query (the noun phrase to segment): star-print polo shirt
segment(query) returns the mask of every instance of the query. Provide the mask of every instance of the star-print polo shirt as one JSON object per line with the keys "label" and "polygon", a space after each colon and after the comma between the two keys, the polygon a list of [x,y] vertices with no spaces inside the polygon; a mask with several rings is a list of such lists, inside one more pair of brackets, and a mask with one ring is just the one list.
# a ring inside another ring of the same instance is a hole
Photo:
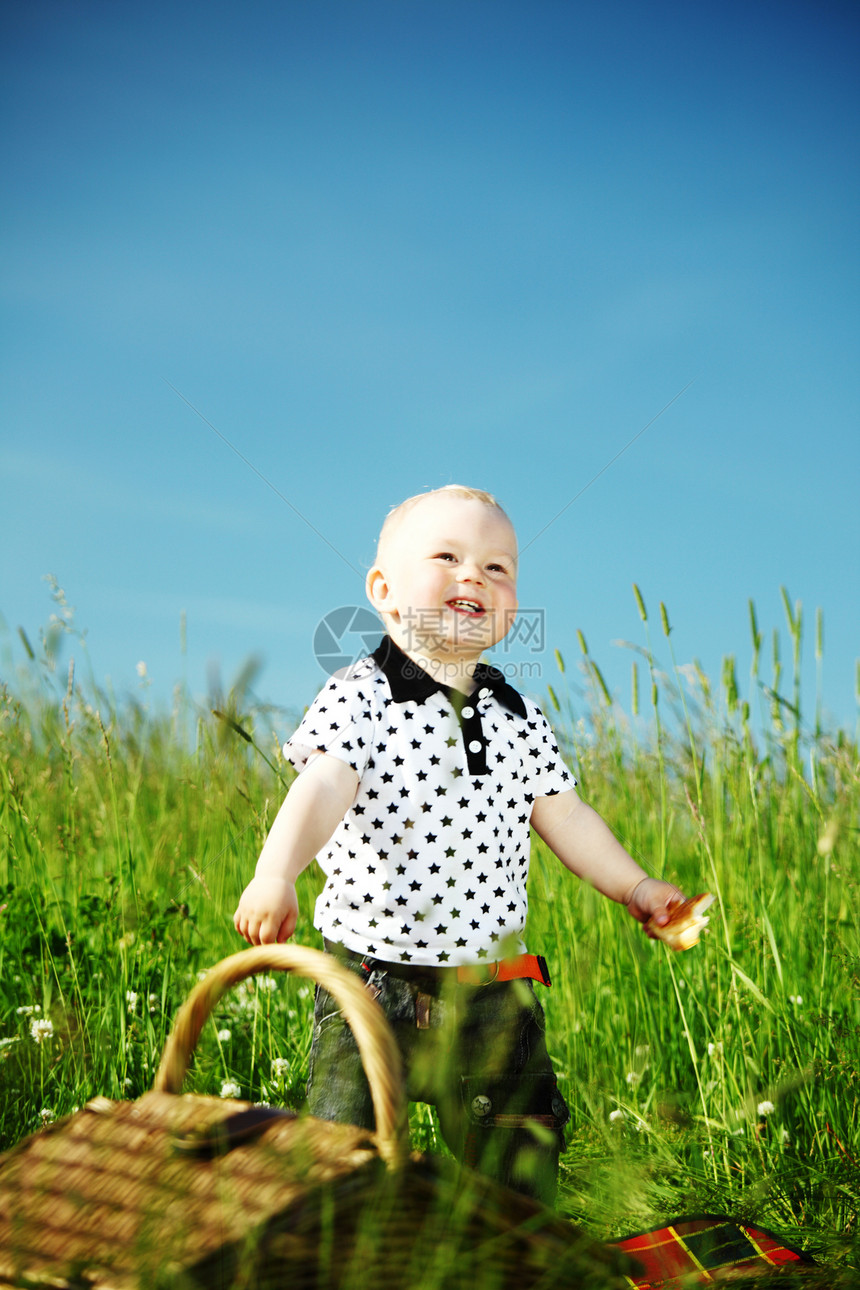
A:
{"label": "star-print polo shirt", "polygon": [[331,678],[283,749],[297,771],[320,749],[354,767],[360,779],[355,798],[318,860],[328,879],[315,908],[315,924],[325,937],[376,959],[422,965],[465,964],[496,958],[515,944],[521,952],[527,909],[526,883],[530,856],[529,822],[534,799],[572,788],[576,782],[562,760],[552,731],[538,707],[508,684],[498,669],[479,664],[475,690],[467,699],[434,679],[386,637],[374,654]]}

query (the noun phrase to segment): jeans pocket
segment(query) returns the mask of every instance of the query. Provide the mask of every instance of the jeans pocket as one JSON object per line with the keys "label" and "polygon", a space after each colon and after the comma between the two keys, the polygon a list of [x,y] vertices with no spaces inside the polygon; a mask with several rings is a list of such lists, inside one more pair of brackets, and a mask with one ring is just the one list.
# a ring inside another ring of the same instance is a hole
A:
{"label": "jeans pocket", "polygon": [[552,1074],[521,1074],[491,1078],[479,1076],[466,1076],[461,1078],[461,1099],[467,1120],[473,1127],[485,1129],[521,1128],[530,1125],[540,1125],[555,1132],[561,1131],[571,1117],[569,1109]]}

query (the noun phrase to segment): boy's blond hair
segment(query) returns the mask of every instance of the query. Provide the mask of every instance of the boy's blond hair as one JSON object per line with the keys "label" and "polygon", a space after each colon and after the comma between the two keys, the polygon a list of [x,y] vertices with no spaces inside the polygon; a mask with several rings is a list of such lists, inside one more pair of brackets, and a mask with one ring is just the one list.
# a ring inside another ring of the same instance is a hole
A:
{"label": "boy's blond hair", "polygon": [[496,498],[487,491],[457,484],[448,484],[413,496],[394,506],[389,512],[384,520],[377,544],[377,559],[379,559],[384,547],[403,518],[418,504],[428,498],[436,496],[450,496],[477,501],[494,509],[510,523],[510,518]]}

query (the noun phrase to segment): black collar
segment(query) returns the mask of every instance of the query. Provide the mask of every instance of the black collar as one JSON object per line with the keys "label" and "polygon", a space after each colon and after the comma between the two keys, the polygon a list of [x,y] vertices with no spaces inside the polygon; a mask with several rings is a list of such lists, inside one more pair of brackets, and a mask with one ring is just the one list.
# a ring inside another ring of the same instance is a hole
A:
{"label": "black collar", "polygon": [[[371,656],[389,681],[393,702],[402,703],[412,700],[420,703],[436,692],[444,693],[458,709],[466,701],[465,697],[435,679],[404,653],[390,637],[386,636]],[[521,694],[509,684],[499,669],[479,662],[474,673],[476,689],[489,688],[495,698],[508,710],[522,717],[527,715],[525,704]]]}

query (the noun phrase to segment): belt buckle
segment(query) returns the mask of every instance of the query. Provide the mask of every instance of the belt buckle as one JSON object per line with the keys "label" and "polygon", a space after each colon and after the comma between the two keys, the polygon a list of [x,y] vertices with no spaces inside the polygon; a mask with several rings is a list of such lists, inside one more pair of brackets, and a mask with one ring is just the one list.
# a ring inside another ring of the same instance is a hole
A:
{"label": "belt buckle", "polygon": [[487,965],[488,967],[492,966],[492,975],[482,984],[487,985],[494,983],[498,978],[501,968],[501,963],[498,961],[494,961],[491,965]]}

